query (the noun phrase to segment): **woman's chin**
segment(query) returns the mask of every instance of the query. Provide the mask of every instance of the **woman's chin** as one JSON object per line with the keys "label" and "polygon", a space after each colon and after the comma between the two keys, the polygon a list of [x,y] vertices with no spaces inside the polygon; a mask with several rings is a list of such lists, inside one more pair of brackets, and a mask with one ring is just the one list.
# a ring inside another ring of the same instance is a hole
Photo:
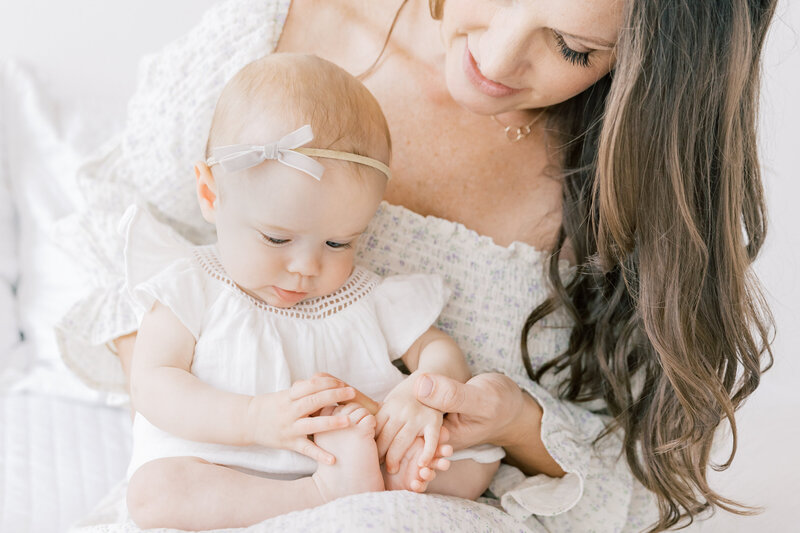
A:
{"label": "woman's chin", "polygon": [[482,93],[473,86],[468,80],[462,78],[447,76],[447,87],[451,97],[459,106],[468,111],[478,115],[491,116],[523,108],[517,98],[511,97],[496,97],[487,95]]}

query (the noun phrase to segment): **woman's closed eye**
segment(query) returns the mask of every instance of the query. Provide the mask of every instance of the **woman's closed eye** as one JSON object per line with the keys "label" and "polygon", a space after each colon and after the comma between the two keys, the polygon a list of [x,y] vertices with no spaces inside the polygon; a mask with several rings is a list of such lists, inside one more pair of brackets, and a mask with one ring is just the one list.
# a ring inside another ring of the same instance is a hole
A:
{"label": "woman's closed eye", "polygon": [[567,45],[562,35],[554,30],[552,31],[555,38],[559,53],[564,57],[564,59],[575,65],[583,67],[589,67],[590,63],[589,56],[592,51],[581,52],[574,50]]}

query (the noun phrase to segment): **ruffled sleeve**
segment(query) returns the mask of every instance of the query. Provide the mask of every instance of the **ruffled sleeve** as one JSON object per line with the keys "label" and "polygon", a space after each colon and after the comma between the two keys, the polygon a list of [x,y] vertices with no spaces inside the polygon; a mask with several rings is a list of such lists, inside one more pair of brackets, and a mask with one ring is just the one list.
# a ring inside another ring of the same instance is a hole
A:
{"label": "ruffled sleeve", "polygon": [[375,289],[373,300],[377,317],[388,348],[388,353],[393,360],[405,354],[414,342],[434,324],[441,313],[451,293],[440,276],[420,274],[389,276]]}
{"label": "ruffled sleeve", "polygon": [[150,214],[135,205],[127,210],[120,223],[119,231],[125,238],[125,291],[130,295],[138,323],[157,301],[169,308],[197,340],[206,307],[206,283],[208,278],[195,258],[188,243],[170,228],[158,223]]}
{"label": "ruffled sleeve", "polygon": [[[490,488],[499,499],[504,510],[528,526],[543,525],[549,531],[566,533],[584,531],[591,524],[591,531],[602,532],[641,531],[655,520],[654,509],[650,494],[634,479],[622,452],[622,441],[614,432],[598,442],[594,440],[605,428],[608,417],[555,397],[542,386],[525,378],[512,376],[520,387],[531,395],[543,409],[541,433],[543,445],[567,474],[561,478],[552,478],[543,474],[527,477],[518,468],[503,464],[495,477]],[[619,511],[624,509],[631,509],[631,514]]]}
{"label": "ruffled sleeve", "polygon": [[136,331],[138,324],[134,303],[124,289],[123,242],[116,227],[125,209],[135,203],[145,206],[161,224],[168,226],[194,244],[209,243],[213,238],[213,229],[201,219],[195,200],[192,167],[196,161],[204,159],[205,145],[216,101],[225,83],[246,64],[273,51],[278,41],[289,6],[290,0],[226,0],[213,5],[194,29],[156,54],[143,58],[139,68],[137,89],[129,104],[126,125],[121,135],[112,139],[78,170],[78,180],[82,201],[77,213],[59,222],[54,236],[81,264],[94,283],[57,324],[56,335],[62,357],[69,367],[88,385],[98,390],[127,394],[127,381],[113,347],[113,339]]}

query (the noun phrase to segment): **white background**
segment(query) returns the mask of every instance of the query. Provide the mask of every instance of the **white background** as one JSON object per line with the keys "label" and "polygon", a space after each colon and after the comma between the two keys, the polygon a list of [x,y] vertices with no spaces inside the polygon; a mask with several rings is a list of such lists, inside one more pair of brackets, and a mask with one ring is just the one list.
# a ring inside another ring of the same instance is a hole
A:
{"label": "white background", "polygon": [[[795,450],[800,442],[800,349],[800,204],[800,177],[797,170],[800,153],[800,36],[800,5],[797,1],[783,0],[767,43],[761,121],[761,152],[770,211],[770,234],[764,251],[756,266],[777,321],[778,333],[774,346],[776,358],[774,369],[765,375],[762,386],[739,412],[740,449],[732,468],[722,474],[711,474],[712,485],[726,495],[766,508],[763,514],[748,518],[735,517],[722,513],[692,530],[715,532],[788,531],[799,522],[794,510],[800,501],[800,458]],[[0,60],[16,58],[33,67],[39,78],[62,103],[119,121],[124,115],[126,100],[134,90],[137,63],[142,54],[154,52],[192,27],[213,0],[134,1],[99,0],[0,0]]]}

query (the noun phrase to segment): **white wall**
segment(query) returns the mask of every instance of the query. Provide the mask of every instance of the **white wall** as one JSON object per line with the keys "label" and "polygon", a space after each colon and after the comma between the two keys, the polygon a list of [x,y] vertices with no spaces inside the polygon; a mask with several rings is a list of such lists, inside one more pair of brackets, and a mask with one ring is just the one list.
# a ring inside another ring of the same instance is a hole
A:
{"label": "white wall", "polygon": [[[766,49],[762,117],[762,155],[768,192],[771,228],[767,245],[757,266],[778,324],[775,367],[765,377],[762,386],[739,413],[740,451],[732,469],[722,474],[711,474],[712,484],[727,495],[767,507],[763,514],[752,518],[740,518],[721,513],[696,529],[709,532],[787,531],[796,523],[794,509],[800,499],[800,458],[794,449],[800,441],[800,370],[800,212],[800,132],[800,50],[798,43],[800,28],[800,5],[797,0],[783,0]],[[63,102],[104,113],[117,121],[123,116],[126,99],[133,93],[137,60],[144,53],[153,52],[191,27],[213,0],[139,0],[133,3],[109,0],[0,0],[0,59],[19,58],[34,66],[40,77]]]}

